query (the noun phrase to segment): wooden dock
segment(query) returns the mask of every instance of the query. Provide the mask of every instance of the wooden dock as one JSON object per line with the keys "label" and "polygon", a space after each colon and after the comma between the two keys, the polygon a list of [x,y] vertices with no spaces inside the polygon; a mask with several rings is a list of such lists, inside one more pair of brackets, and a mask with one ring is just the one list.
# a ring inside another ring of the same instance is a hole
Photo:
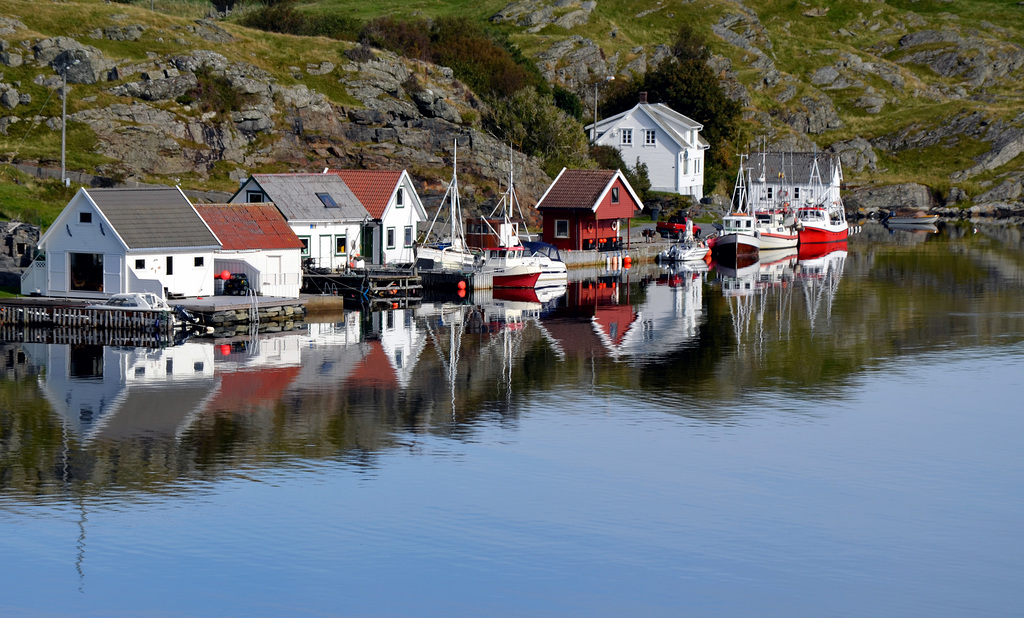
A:
{"label": "wooden dock", "polygon": [[304,294],[342,297],[347,304],[358,306],[398,305],[403,307],[418,303],[423,293],[423,281],[420,275],[412,269],[367,268],[355,269],[342,273],[319,274],[311,273],[304,273],[302,290]]}

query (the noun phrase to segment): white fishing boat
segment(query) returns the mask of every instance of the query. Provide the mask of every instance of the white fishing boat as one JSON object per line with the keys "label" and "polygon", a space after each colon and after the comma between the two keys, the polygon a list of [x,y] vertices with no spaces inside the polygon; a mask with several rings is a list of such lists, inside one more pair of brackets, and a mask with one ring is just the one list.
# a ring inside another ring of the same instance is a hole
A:
{"label": "white fishing boat", "polygon": [[[767,186],[768,163],[766,150],[762,150],[758,177],[753,179],[753,170],[748,166],[744,166],[745,155],[740,155],[740,170],[736,182],[743,182],[748,208],[753,214],[760,241],[760,250],[795,248],[798,243],[798,224],[790,208],[790,202],[786,201],[791,190],[785,187],[783,191],[772,192]],[[777,169],[773,166],[772,174],[777,175],[777,181],[783,182],[791,176],[784,168],[786,160],[782,157],[782,168]],[[758,199],[751,199],[752,194]]]}
{"label": "white fishing boat", "polygon": [[[416,268],[423,270],[443,270],[463,272],[473,271],[479,263],[479,254],[473,252],[466,243],[459,194],[457,172],[457,139],[453,151],[453,175],[437,211],[425,236],[426,242],[416,248]],[[442,212],[446,213],[445,220],[438,224],[438,219]],[[442,231],[446,225],[448,231]]]}
{"label": "white fishing boat", "polygon": [[732,212],[723,218],[722,228],[718,235],[713,241],[712,249],[717,260],[728,263],[734,262],[742,256],[757,255],[761,246],[761,240],[756,218],[750,211],[747,195],[747,191],[743,168],[741,159],[741,165],[735,182],[732,203]]}

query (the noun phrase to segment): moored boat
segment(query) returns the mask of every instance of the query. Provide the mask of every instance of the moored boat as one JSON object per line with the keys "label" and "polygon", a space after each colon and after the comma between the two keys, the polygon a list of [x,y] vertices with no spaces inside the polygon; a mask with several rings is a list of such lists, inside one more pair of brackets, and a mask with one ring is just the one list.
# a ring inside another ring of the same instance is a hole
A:
{"label": "moored boat", "polygon": [[[478,255],[471,251],[466,242],[459,198],[457,171],[457,140],[453,152],[453,173],[452,178],[425,236],[428,241],[417,247],[415,254],[415,265],[419,270],[442,270],[466,272],[474,270],[478,262]],[[446,210],[447,233],[435,233],[435,227],[438,223],[438,217]]]}
{"label": "moored boat", "polygon": [[837,242],[847,240],[849,229],[845,217],[845,213],[841,202],[837,201],[832,203],[804,206],[797,209],[797,218],[801,226],[799,230],[799,245]]}

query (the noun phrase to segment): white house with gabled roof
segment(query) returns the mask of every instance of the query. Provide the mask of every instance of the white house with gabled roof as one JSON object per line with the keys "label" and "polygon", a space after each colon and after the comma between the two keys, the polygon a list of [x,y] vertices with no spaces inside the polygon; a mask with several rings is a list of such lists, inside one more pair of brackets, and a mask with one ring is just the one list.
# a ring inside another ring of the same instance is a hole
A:
{"label": "white house with gabled roof", "polygon": [[81,188],[41,238],[38,247],[41,253],[22,276],[22,293],[46,296],[103,299],[117,293],[152,292],[161,297],[192,297],[212,295],[214,291],[214,252],[223,245],[178,187],[147,187],[143,188]]}
{"label": "white house with gabled roof", "polygon": [[370,224],[363,230],[361,254],[371,264],[412,264],[415,260],[415,247],[419,223],[427,219],[426,212],[409,175],[406,170],[330,170],[326,172],[339,176],[356,196],[371,216]]}
{"label": "white house with gabled roof", "polygon": [[619,150],[624,163],[631,167],[640,162],[647,165],[651,190],[691,196],[697,200],[703,198],[705,152],[709,147],[708,142],[699,135],[703,125],[675,111],[663,104],[648,104],[645,93],[641,93],[641,101],[631,109],[587,126],[587,131],[593,133],[595,144],[613,147]]}
{"label": "white house with gabled roof", "polygon": [[314,267],[342,271],[350,261],[361,254],[362,232],[371,220],[371,216],[341,178],[334,174],[316,173],[295,173],[291,174],[255,174],[242,183],[238,191],[230,198],[229,203],[250,203],[273,202],[303,245],[302,258],[310,261]]}

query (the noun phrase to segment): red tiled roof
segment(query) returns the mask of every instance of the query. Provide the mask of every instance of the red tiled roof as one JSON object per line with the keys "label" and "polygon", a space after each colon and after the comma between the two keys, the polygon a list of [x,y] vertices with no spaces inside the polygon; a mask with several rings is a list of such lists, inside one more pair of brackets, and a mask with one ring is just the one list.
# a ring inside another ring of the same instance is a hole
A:
{"label": "red tiled roof", "polygon": [[219,373],[221,384],[217,394],[207,408],[211,411],[229,410],[242,411],[249,411],[263,406],[272,407],[279,402],[285,390],[299,375],[301,367],[266,368]]}
{"label": "red tiled roof", "polygon": [[345,183],[374,219],[381,219],[389,200],[402,176],[402,171],[382,170],[330,170],[329,173],[337,174]]}
{"label": "red tiled roof", "polygon": [[370,346],[370,351],[356,366],[352,372],[346,377],[345,386],[349,388],[361,387],[368,388],[394,389],[399,385],[393,368],[387,355],[379,341],[371,341]]}
{"label": "red tiled roof", "polygon": [[617,174],[617,170],[576,170],[566,169],[562,173],[537,205],[537,209],[592,209],[611,180]]}
{"label": "red tiled roof", "polygon": [[271,202],[258,204],[196,204],[195,208],[203,219],[221,241],[225,250],[278,249],[287,249],[302,248],[302,243],[288,225],[283,216]]}

